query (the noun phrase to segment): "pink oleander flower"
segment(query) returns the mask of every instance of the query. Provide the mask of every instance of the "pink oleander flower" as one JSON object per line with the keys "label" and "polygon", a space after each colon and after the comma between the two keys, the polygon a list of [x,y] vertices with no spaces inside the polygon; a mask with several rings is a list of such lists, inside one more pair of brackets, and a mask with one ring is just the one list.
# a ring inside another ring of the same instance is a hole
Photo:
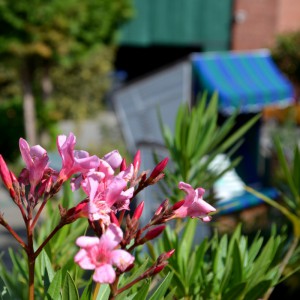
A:
{"label": "pink oleander flower", "polygon": [[80,172],[88,172],[89,170],[97,168],[99,164],[100,159],[96,156],[90,156],[88,152],[81,150],[74,150],[76,142],[76,138],[73,133],[70,133],[68,137],[64,135],[58,136],[57,140],[57,144],[58,150],[62,159],[62,168],[59,174],[58,180],[62,180],[64,181],[71,177],[74,174]]}
{"label": "pink oleander flower", "polygon": [[133,175],[133,167],[132,165],[124,171],[120,172],[117,176],[114,176],[114,172],[109,164],[105,161],[101,160],[98,170],[86,174],[85,178],[81,180],[81,186],[84,191],[89,197],[89,219],[93,221],[101,219],[107,226],[110,222],[110,211],[115,213],[121,210],[129,210],[130,199],[133,195],[134,187],[127,189],[127,182]]}
{"label": "pink oleander flower", "polygon": [[119,152],[116,150],[114,150],[106,154],[103,158],[112,168],[113,169],[115,170],[120,167],[121,164],[123,159]]}
{"label": "pink oleander flower", "polygon": [[36,187],[40,182],[49,163],[49,159],[46,150],[39,145],[36,145],[30,148],[26,140],[20,138],[19,145],[22,157],[26,165],[28,173],[27,174],[30,185],[31,185],[30,192],[34,193]]}
{"label": "pink oleander flower", "polygon": [[194,218],[201,218],[204,222],[208,222],[212,219],[208,214],[217,210],[212,206],[203,200],[203,196],[206,191],[202,188],[198,188],[194,190],[189,184],[182,182],[179,183],[179,188],[187,194],[182,205],[178,209],[174,210],[174,214],[172,218],[184,218],[188,216]]}
{"label": "pink oleander flower", "polygon": [[134,261],[134,257],[125,250],[117,249],[116,248],[123,238],[123,232],[116,224],[110,224],[105,232],[100,239],[97,237],[88,237],[84,236],[80,237],[76,240],[76,244],[81,248],[74,258],[75,262],[82,268],[88,270],[94,270],[93,279],[95,282],[112,284],[115,280],[116,274],[113,266],[115,266],[124,272]]}

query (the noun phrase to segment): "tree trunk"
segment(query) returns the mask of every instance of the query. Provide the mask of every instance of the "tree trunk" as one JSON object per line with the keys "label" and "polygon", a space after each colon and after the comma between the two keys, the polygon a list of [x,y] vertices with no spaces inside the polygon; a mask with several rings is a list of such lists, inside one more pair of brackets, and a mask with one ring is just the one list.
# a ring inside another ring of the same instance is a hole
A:
{"label": "tree trunk", "polygon": [[21,73],[21,78],[23,93],[23,105],[24,121],[25,135],[26,139],[30,145],[35,145],[37,142],[36,118],[35,104],[33,92],[32,88],[33,74],[33,68],[30,68],[30,64],[27,62],[25,62],[24,67]]}
{"label": "tree trunk", "polygon": [[46,61],[44,64],[43,68],[43,72],[41,82],[42,89],[43,101],[47,101],[51,96],[53,91],[53,86],[52,81],[50,75],[50,66],[49,62]]}

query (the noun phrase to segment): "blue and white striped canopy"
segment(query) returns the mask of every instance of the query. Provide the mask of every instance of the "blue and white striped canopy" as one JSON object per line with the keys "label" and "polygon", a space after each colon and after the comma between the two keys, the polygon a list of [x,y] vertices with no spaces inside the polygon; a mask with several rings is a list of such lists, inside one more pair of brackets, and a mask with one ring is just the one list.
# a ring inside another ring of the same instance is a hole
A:
{"label": "blue and white striped canopy", "polygon": [[269,105],[286,106],[293,103],[294,92],[291,84],[280,71],[272,60],[270,53],[266,50],[249,52],[227,52],[196,54],[192,55],[192,62],[198,86],[198,91],[207,91],[210,95],[214,92],[218,92],[220,110],[226,113],[230,113],[237,108],[242,112],[258,112],[264,107]]}

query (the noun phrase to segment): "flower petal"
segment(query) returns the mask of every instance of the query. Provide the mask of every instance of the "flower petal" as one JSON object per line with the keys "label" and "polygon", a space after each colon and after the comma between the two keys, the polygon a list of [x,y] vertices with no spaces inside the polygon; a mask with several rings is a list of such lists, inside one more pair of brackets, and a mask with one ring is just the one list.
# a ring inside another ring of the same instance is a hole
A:
{"label": "flower petal", "polygon": [[112,263],[116,266],[122,271],[125,271],[127,267],[133,263],[135,258],[135,257],[131,255],[131,254],[124,250],[120,250],[120,249],[118,250],[114,250],[111,255]]}
{"label": "flower petal", "polygon": [[74,260],[82,269],[91,270],[95,269],[95,265],[94,264],[91,260],[90,256],[89,256],[87,251],[84,249],[82,249],[75,255]]}
{"label": "flower petal", "polygon": [[109,264],[105,264],[96,268],[93,277],[93,279],[95,282],[111,284],[115,281],[116,276],[115,271],[111,265]]}
{"label": "flower petal", "polygon": [[113,249],[122,241],[123,237],[123,233],[120,227],[119,227],[115,224],[111,223],[108,227],[105,233],[101,236],[100,241],[101,245],[105,245],[105,247],[112,250]]}

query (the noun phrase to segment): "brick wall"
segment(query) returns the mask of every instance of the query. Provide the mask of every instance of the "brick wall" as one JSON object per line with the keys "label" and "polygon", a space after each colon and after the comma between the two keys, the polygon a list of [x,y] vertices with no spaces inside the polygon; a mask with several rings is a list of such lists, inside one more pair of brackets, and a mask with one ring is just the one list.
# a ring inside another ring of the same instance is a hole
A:
{"label": "brick wall", "polygon": [[300,30],[300,0],[234,0],[234,22],[232,28],[232,43],[231,48],[234,50],[248,50],[262,48],[267,48],[272,46],[275,40],[276,36],[280,33],[293,30]]}
{"label": "brick wall", "polygon": [[277,33],[281,33],[291,31],[300,30],[300,1],[298,0],[280,0],[278,6],[277,28]]}

